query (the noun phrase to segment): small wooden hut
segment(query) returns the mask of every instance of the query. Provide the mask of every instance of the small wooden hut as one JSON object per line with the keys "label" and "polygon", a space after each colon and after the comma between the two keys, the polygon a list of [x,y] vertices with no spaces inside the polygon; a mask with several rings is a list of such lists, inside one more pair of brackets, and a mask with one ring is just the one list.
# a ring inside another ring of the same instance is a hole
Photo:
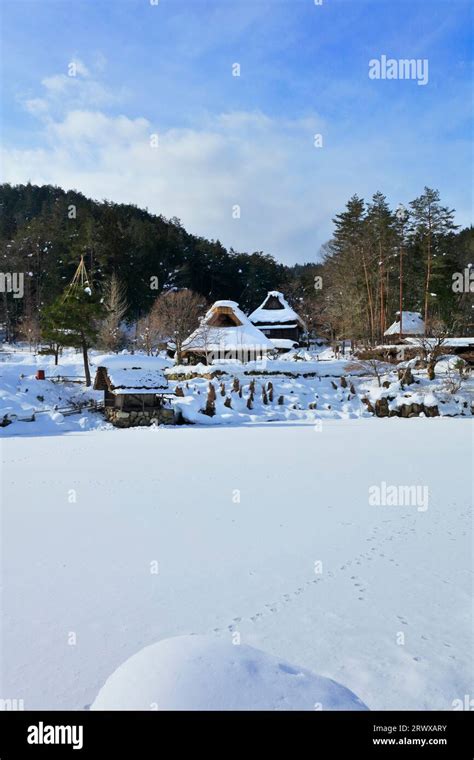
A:
{"label": "small wooden hut", "polygon": [[128,357],[112,357],[108,366],[97,366],[93,389],[104,391],[104,409],[106,418],[117,427],[146,426],[154,422],[174,425],[175,419],[174,411],[170,404],[170,396],[175,395],[169,391],[167,379],[161,368],[150,366],[149,357],[143,357],[143,362],[136,356]]}

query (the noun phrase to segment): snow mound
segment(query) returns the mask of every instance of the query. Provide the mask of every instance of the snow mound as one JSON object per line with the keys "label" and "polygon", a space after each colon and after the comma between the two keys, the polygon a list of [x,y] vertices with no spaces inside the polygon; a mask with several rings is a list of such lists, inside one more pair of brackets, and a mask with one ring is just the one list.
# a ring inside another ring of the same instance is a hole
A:
{"label": "snow mound", "polygon": [[313,710],[364,710],[368,709],[354,693],[330,679],[316,675],[305,669],[291,665],[265,652],[243,644],[235,645],[230,641],[208,636],[187,635],[166,639],[140,650],[119,667],[108,679],[91,706],[92,710]]}

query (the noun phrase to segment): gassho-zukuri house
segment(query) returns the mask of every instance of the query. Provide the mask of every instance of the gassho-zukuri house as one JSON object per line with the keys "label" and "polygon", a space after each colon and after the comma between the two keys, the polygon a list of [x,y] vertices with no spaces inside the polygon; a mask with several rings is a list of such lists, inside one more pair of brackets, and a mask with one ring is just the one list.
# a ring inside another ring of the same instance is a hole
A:
{"label": "gassho-zukuri house", "polygon": [[250,321],[268,338],[272,341],[274,348],[280,351],[286,351],[298,346],[302,336],[306,329],[306,325],[299,315],[289,306],[282,293],[277,291],[270,291],[261,305],[253,312],[249,316]]}
{"label": "gassho-zukuri house", "polygon": [[420,312],[402,311],[402,319],[400,323],[400,312],[396,311],[396,320],[385,330],[384,335],[386,337],[395,337],[401,340],[407,337],[412,337],[423,336],[425,333],[425,324]]}
{"label": "gassho-zukuri house", "polygon": [[275,349],[274,345],[249,319],[240,309],[236,302],[228,300],[219,300],[213,304],[202,320],[200,325],[184,342],[182,348],[182,355],[185,362],[199,361],[208,364],[217,361],[236,359],[245,362],[263,359]]}
{"label": "gassho-zukuri house", "polygon": [[169,389],[168,382],[162,368],[157,367],[157,357],[133,356],[119,356],[102,357],[101,365],[97,367],[93,388],[104,392],[104,411],[106,419],[117,427],[145,426],[155,422],[159,424],[175,424],[175,415],[168,399],[174,395]]}

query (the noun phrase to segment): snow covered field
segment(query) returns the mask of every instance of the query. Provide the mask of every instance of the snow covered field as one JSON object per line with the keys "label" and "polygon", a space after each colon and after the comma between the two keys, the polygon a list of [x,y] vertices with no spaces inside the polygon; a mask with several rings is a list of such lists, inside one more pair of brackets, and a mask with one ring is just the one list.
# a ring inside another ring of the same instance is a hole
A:
{"label": "snow covered field", "polygon": [[[0,442],[2,458],[2,577],[4,589],[2,635],[2,698],[23,699],[25,709],[83,709],[91,704],[108,677],[130,656],[161,639],[186,634],[207,634],[226,642],[239,632],[242,642],[348,686],[370,709],[452,709],[452,701],[472,692],[472,527],[470,505],[472,422],[467,417],[427,419],[327,419],[317,427],[307,419],[236,426],[93,430],[37,436],[26,422],[21,436],[4,437]],[[428,487],[429,501],[407,506],[372,506],[368,490],[382,484]]]}

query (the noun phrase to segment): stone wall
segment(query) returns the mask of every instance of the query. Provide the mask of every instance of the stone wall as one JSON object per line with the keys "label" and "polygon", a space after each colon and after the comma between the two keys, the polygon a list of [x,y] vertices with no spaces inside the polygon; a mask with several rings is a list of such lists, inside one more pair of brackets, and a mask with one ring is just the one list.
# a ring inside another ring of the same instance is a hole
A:
{"label": "stone wall", "polygon": [[126,428],[136,426],[148,426],[152,424],[176,424],[175,414],[173,409],[167,408],[163,408],[152,410],[139,410],[127,412],[111,407],[105,407],[105,415],[107,420],[117,427],[122,428]]}
{"label": "stone wall", "polygon": [[405,418],[416,417],[423,413],[427,417],[432,417],[439,416],[439,410],[437,405],[427,406],[423,404],[411,403],[400,404],[396,409],[389,409],[389,401],[394,400],[393,397],[382,397],[372,404],[368,398],[362,398],[362,402],[367,406],[368,411],[374,414],[378,417],[392,417],[396,416]]}

